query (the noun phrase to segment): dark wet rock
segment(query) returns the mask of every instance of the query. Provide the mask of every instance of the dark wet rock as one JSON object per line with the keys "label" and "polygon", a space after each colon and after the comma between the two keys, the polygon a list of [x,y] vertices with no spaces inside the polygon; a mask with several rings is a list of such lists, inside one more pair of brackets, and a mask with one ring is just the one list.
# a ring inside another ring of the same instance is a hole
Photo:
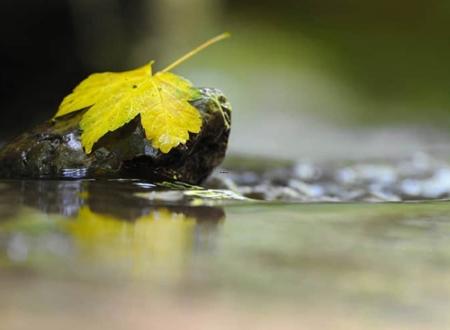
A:
{"label": "dark wet rock", "polygon": [[79,124],[83,111],[76,112],[59,118],[50,120],[19,136],[0,151],[0,178],[137,178],[158,181],[181,181],[193,184],[202,182],[224,158],[230,130],[230,106],[223,94],[219,90],[202,88],[202,98],[192,103],[203,116],[203,125],[199,134],[191,134],[188,142],[173,149],[165,155],[154,148],[146,138],[138,117],[118,130],[107,134],[96,143],[91,154],[86,156],[81,145]]}

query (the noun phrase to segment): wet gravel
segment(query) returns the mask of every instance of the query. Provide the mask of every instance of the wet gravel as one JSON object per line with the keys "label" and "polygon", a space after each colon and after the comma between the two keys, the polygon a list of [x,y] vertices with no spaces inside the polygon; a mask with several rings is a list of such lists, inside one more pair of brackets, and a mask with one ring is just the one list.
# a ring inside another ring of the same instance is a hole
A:
{"label": "wet gravel", "polygon": [[417,153],[407,158],[389,161],[374,161],[318,164],[310,161],[300,161],[288,166],[256,171],[224,169],[215,172],[207,181],[206,187],[218,189],[229,189],[250,198],[270,201],[317,202],[351,202],[358,201],[371,202],[427,200],[445,199],[450,198],[450,161],[437,158],[425,153]]}

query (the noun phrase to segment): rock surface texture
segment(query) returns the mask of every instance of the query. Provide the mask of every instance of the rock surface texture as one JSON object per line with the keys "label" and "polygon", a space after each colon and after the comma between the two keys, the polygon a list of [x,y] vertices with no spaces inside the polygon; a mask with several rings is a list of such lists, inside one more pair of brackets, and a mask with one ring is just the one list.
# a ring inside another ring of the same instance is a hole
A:
{"label": "rock surface texture", "polygon": [[79,122],[84,111],[76,112],[56,119],[52,119],[19,136],[0,150],[0,178],[68,178],[72,179],[91,178],[136,178],[157,181],[180,181],[193,184],[201,183],[223,159],[225,155],[230,129],[231,108],[224,95],[217,89],[201,88],[202,98],[191,103],[200,111],[203,122],[201,130],[198,134],[191,134],[189,141],[184,145],[180,145],[165,154],[152,147],[151,141],[145,139],[145,133],[141,125],[139,116],[116,131],[107,134],[97,142],[91,154],[87,155],[84,151],[80,141],[81,133]]}

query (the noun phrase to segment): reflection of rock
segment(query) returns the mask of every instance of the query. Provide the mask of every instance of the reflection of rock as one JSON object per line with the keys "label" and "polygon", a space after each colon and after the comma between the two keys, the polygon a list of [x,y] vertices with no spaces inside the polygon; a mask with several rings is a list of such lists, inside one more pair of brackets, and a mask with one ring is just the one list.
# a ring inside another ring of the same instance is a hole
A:
{"label": "reflection of rock", "polygon": [[199,134],[191,134],[190,139],[185,145],[179,145],[166,155],[153,148],[150,142],[146,138],[138,117],[118,130],[106,135],[97,142],[91,155],[85,154],[81,145],[79,123],[83,110],[57,119],[53,119],[18,137],[0,152],[0,177],[9,178],[75,178],[124,177],[143,178],[156,181],[167,180],[177,180],[195,184],[205,179],[217,165],[221,163],[225,154],[230,128],[230,106],[221,92],[216,89],[201,89],[203,97],[192,103],[202,114],[203,125]]}
{"label": "reflection of rock", "polygon": [[[166,279],[177,279],[187,265],[186,260],[195,254],[213,252],[216,245],[218,230],[225,217],[223,209],[217,207],[199,206],[188,206],[183,199],[177,204],[169,205],[136,196],[138,192],[147,192],[156,189],[153,185],[128,180],[100,181],[38,181],[11,181],[0,184],[5,196],[10,196],[17,207],[16,213],[9,214],[5,219],[5,227],[0,221],[0,260],[5,256],[13,263],[19,262],[23,264],[34,259],[59,260],[64,264],[69,260],[82,268],[81,272],[94,273],[98,271],[107,276],[156,276]],[[0,197],[0,208],[4,200],[10,200]]]}
{"label": "reflection of rock", "polygon": [[4,181],[0,183],[1,192],[0,205],[5,204],[10,211],[25,206],[38,209],[45,213],[54,213],[66,216],[71,216],[77,213],[83,202],[82,193],[84,186],[89,182],[77,181],[29,180],[13,180],[9,181]]}
{"label": "reflection of rock", "polygon": [[10,187],[8,184],[0,182],[0,223],[5,220],[15,215],[16,211],[17,213],[18,202],[20,198],[18,191],[12,192],[10,191]]}
{"label": "reflection of rock", "polygon": [[105,181],[71,180],[62,181],[54,180],[24,180],[22,181],[6,181],[0,184],[0,188],[3,194],[0,200],[0,205],[10,202],[9,208],[22,205],[38,209],[45,213],[54,213],[66,216],[76,216],[82,206],[88,206],[92,212],[110,216],[125,221],[132,222],[139,218],[148,214],[156,208],[164,207],[176,213],[182,213],[194,218],[201,222],[217,222],[225,216],[221,208],[206,206],[190,206],[188,199],[183,198],[185,191],[166,191],[179,194],[182,198],[176,201],[154,200],[138,196],[152,192],[159,193],[155,185],[129,180],[109,180]]}
{"label": "reflection of rock", "polygon": [[19,181],[20,185],[20,195],[22,199],[22,203],[32,207],[37,208],[46,213],[57,213],[66,216],[72,216],[77,214],[78,210],[83,203],[83,190],[87,182],[79,181],[49,181],[45,180],[25,181]]}

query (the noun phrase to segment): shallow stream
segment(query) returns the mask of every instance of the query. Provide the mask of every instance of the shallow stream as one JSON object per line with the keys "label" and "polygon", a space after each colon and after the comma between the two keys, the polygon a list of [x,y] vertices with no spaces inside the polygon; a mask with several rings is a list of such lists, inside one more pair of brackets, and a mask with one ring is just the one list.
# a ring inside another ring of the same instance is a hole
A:
{"label": "shallow stream", "polygon": [[[71,181],[0,181],[0,328],[11,329],[68,329],[178,328],[191,329],[275,329],[363,329],[443,329],[450,321],[450,203],[444,200],[425,200],[424,196],[404,202],[400,193],[394,201],[371,198],[379,203],[361,202],[367,198],[341,201],[325,198],[300,203],[295,198],[264,200],[245,198],[245,192],[256,185],[242,179],[251,175],[237,169],[220,171],[207,183],[212,187],[227,184],[235,190],[208,190],[180,185],[155,185],[137,180]],[[414,180],[419,184],[436,177],[436,172],[425,171],[423,156],[420,160],[423,173],[407,178],[398,173],[398,165],[383,165],[384,171],[360,181],[353,174],[352,189],[364,190],[374,178],[388,178],[394,192],[404,180]],[[304,185],[321,187],[324,196],[331,176],[307,180],[298,175],[312,175],[323,168],[298,164],[285,167],[297,171],[297,181]],[[278,174],[278,179],[268,180],[280,189],[288,186],[293,179],[279,180],[281,169],[253,172],[253,178]],[[443,178],[445,164],[429,161]],[[437,181],[443,184],[437,198],[445,199],[444,180]],[[355,168],[347,164],[347,174]]]}

